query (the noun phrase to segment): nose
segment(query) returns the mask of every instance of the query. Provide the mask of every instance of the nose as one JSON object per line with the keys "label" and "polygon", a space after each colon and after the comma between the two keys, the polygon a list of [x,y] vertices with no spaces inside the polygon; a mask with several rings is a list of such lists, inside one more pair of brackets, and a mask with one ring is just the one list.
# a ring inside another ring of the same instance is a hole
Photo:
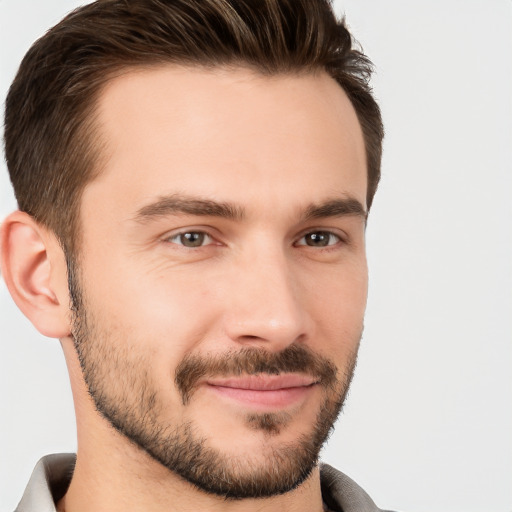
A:
{"label": "nose", "polygon": [[229,293],[231,298],[228,309],[225,313],[225,331],[229,338],[240,345],[262,348],[277,352],[296,342],[303,340],[311,335],[312,323],[303,302],[304,297],[298,276],[293,269],[293,264],[288,261],[282,250],[271,253],[250,255],[234,266],[230,275]]}

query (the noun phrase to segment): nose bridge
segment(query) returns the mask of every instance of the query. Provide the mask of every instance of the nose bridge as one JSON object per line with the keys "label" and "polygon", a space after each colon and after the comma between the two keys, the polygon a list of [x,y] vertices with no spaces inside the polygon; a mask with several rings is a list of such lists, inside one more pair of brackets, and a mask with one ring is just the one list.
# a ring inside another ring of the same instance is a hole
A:
{"label": "nose bridge", "polygon": [[299,294],[300,286],[293,271],[293,267],[284,248],[272,248],[267,247],[258,251],[248,251],[241,256],[236,265],[236,270],[233,274],[231,310],[228,314],[226,328],[230,337],[238,343],[264,345],[270,350],[281,350],[306,334],[307,328],[307,316],[302,307]]}

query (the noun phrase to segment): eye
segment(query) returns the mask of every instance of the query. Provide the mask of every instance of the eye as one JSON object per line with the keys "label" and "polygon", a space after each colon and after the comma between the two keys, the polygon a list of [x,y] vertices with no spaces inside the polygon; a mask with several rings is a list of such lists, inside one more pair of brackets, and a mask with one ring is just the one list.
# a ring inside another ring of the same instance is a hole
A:
{"label": "eye", "polygon": [[324,247],[333,246],[340,242],[341,238],[333,233],[328,231],[315,231],[306,234],[297,241],[296,245],[302,246],[317,247]]}
{"label": "eye", "polygon": [[195,248],[204,246],[213,243],[213,240],[211,236],[204,232],[198,231],[191,231],[179,233],[168,238],[167,239],[168,242],[190,248]]}

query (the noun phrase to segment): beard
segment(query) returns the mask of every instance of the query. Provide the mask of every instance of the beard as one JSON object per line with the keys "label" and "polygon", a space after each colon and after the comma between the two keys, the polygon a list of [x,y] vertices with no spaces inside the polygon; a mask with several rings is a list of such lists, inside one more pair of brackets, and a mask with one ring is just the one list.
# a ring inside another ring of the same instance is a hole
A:
{"label": "beard", "polygon": [[[317,465],[320,451],[331,432],[345,400],[356,364],[357,348],[350,355],[342,372],[331,361],[301,344],[292,344],[279,353],[257,348],[246,348],[217,355],[187,355],[177,367],[169,388],[164,389],[155,382],[148,353],[142,351],[143,343],[136,343],[128,338],[120,339],[120,331],[102,326],[103,318],[86,309],[77,277],[70,266],[69,281],[72,303],[74,344],[88,391],[98,412],[121,434],[169,470],[202,491],[227,499],[263,498],[289,492],[305,481]],[[293,417],[287,412],[247,413],[244,418],[248,433],[256,431],[263,434],[265,442],[256,455],[226,453],[213,447],[208,437],[200,433],[200,425],[209,423],[206,417],[200,422],[184,421],[171,423],[166,415],[170,408],[167,392],[178,389],[184,409],[193,401],[198,382],[205,377],[276,374],[298,372],[314,377],[322,391],[322,398],[316,418],[309,431],[298,436],[291,442],[269,442],[293,421]]]}

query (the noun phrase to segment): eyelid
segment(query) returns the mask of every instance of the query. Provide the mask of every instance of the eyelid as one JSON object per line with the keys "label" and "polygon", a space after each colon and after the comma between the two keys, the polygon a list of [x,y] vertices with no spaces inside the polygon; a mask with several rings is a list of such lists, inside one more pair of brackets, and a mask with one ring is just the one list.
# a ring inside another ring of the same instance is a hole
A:
{"label": "eyelid", "polygon": [[[203,227],[188,227],[175,230],[171,231],[160,237],[160,240],[166,243],[172,244],[182,248],[191,249],[198,249],[206,247],[211,245],[215,245],[220,244],[214,235],[211,234],[210,230]],[[194,233],[203,234],[209,240],[208,243],[195,247],[188,247],[183,244],[178,242],[174,240],[187,233]]]}
{"label": "eyelid", "polygon": [[337,242],[323,247],[322,246],[316,247],[316,249],[330,249],[335,247],[339,244],[348,244],[348,235],[342,232],[338,229],[316,227],[318,228],[309,228],[301,233],[297,238],[294,244],[302,247],[310,247],[315,248],[314,246],[309,246],[305,243],[298,243],[303,239],[309,234],[320,233],[324,233],[337,238]]}
{"label": "eyelid", "polygon": [[[184,247],[188,249],[195,249],[193,247],[188,247],[174,240],[183,235],[189,233],[197,233],[204,234],[208,241],[208,243],[195,247],[197,249],[203,248],[212,245],[222,245],[217,236],[211,233],[211,229],[204,226],[194,226],[190,227],[180,228],[170,231],[159,237],[162,242],[173,244],[179,247]],[[339,229],[328,227],[315,227],[305,229],[297,236],[293,245],[305,246],[315,248],[304,243],[298,243],[309,234],[320,233],[325,233],[336,238],[337,242],[323,247],[319,246],[318,249],[327,249],[336,247],[338,243],[345,244],[349,243],[349,238],[347,234]]]}

